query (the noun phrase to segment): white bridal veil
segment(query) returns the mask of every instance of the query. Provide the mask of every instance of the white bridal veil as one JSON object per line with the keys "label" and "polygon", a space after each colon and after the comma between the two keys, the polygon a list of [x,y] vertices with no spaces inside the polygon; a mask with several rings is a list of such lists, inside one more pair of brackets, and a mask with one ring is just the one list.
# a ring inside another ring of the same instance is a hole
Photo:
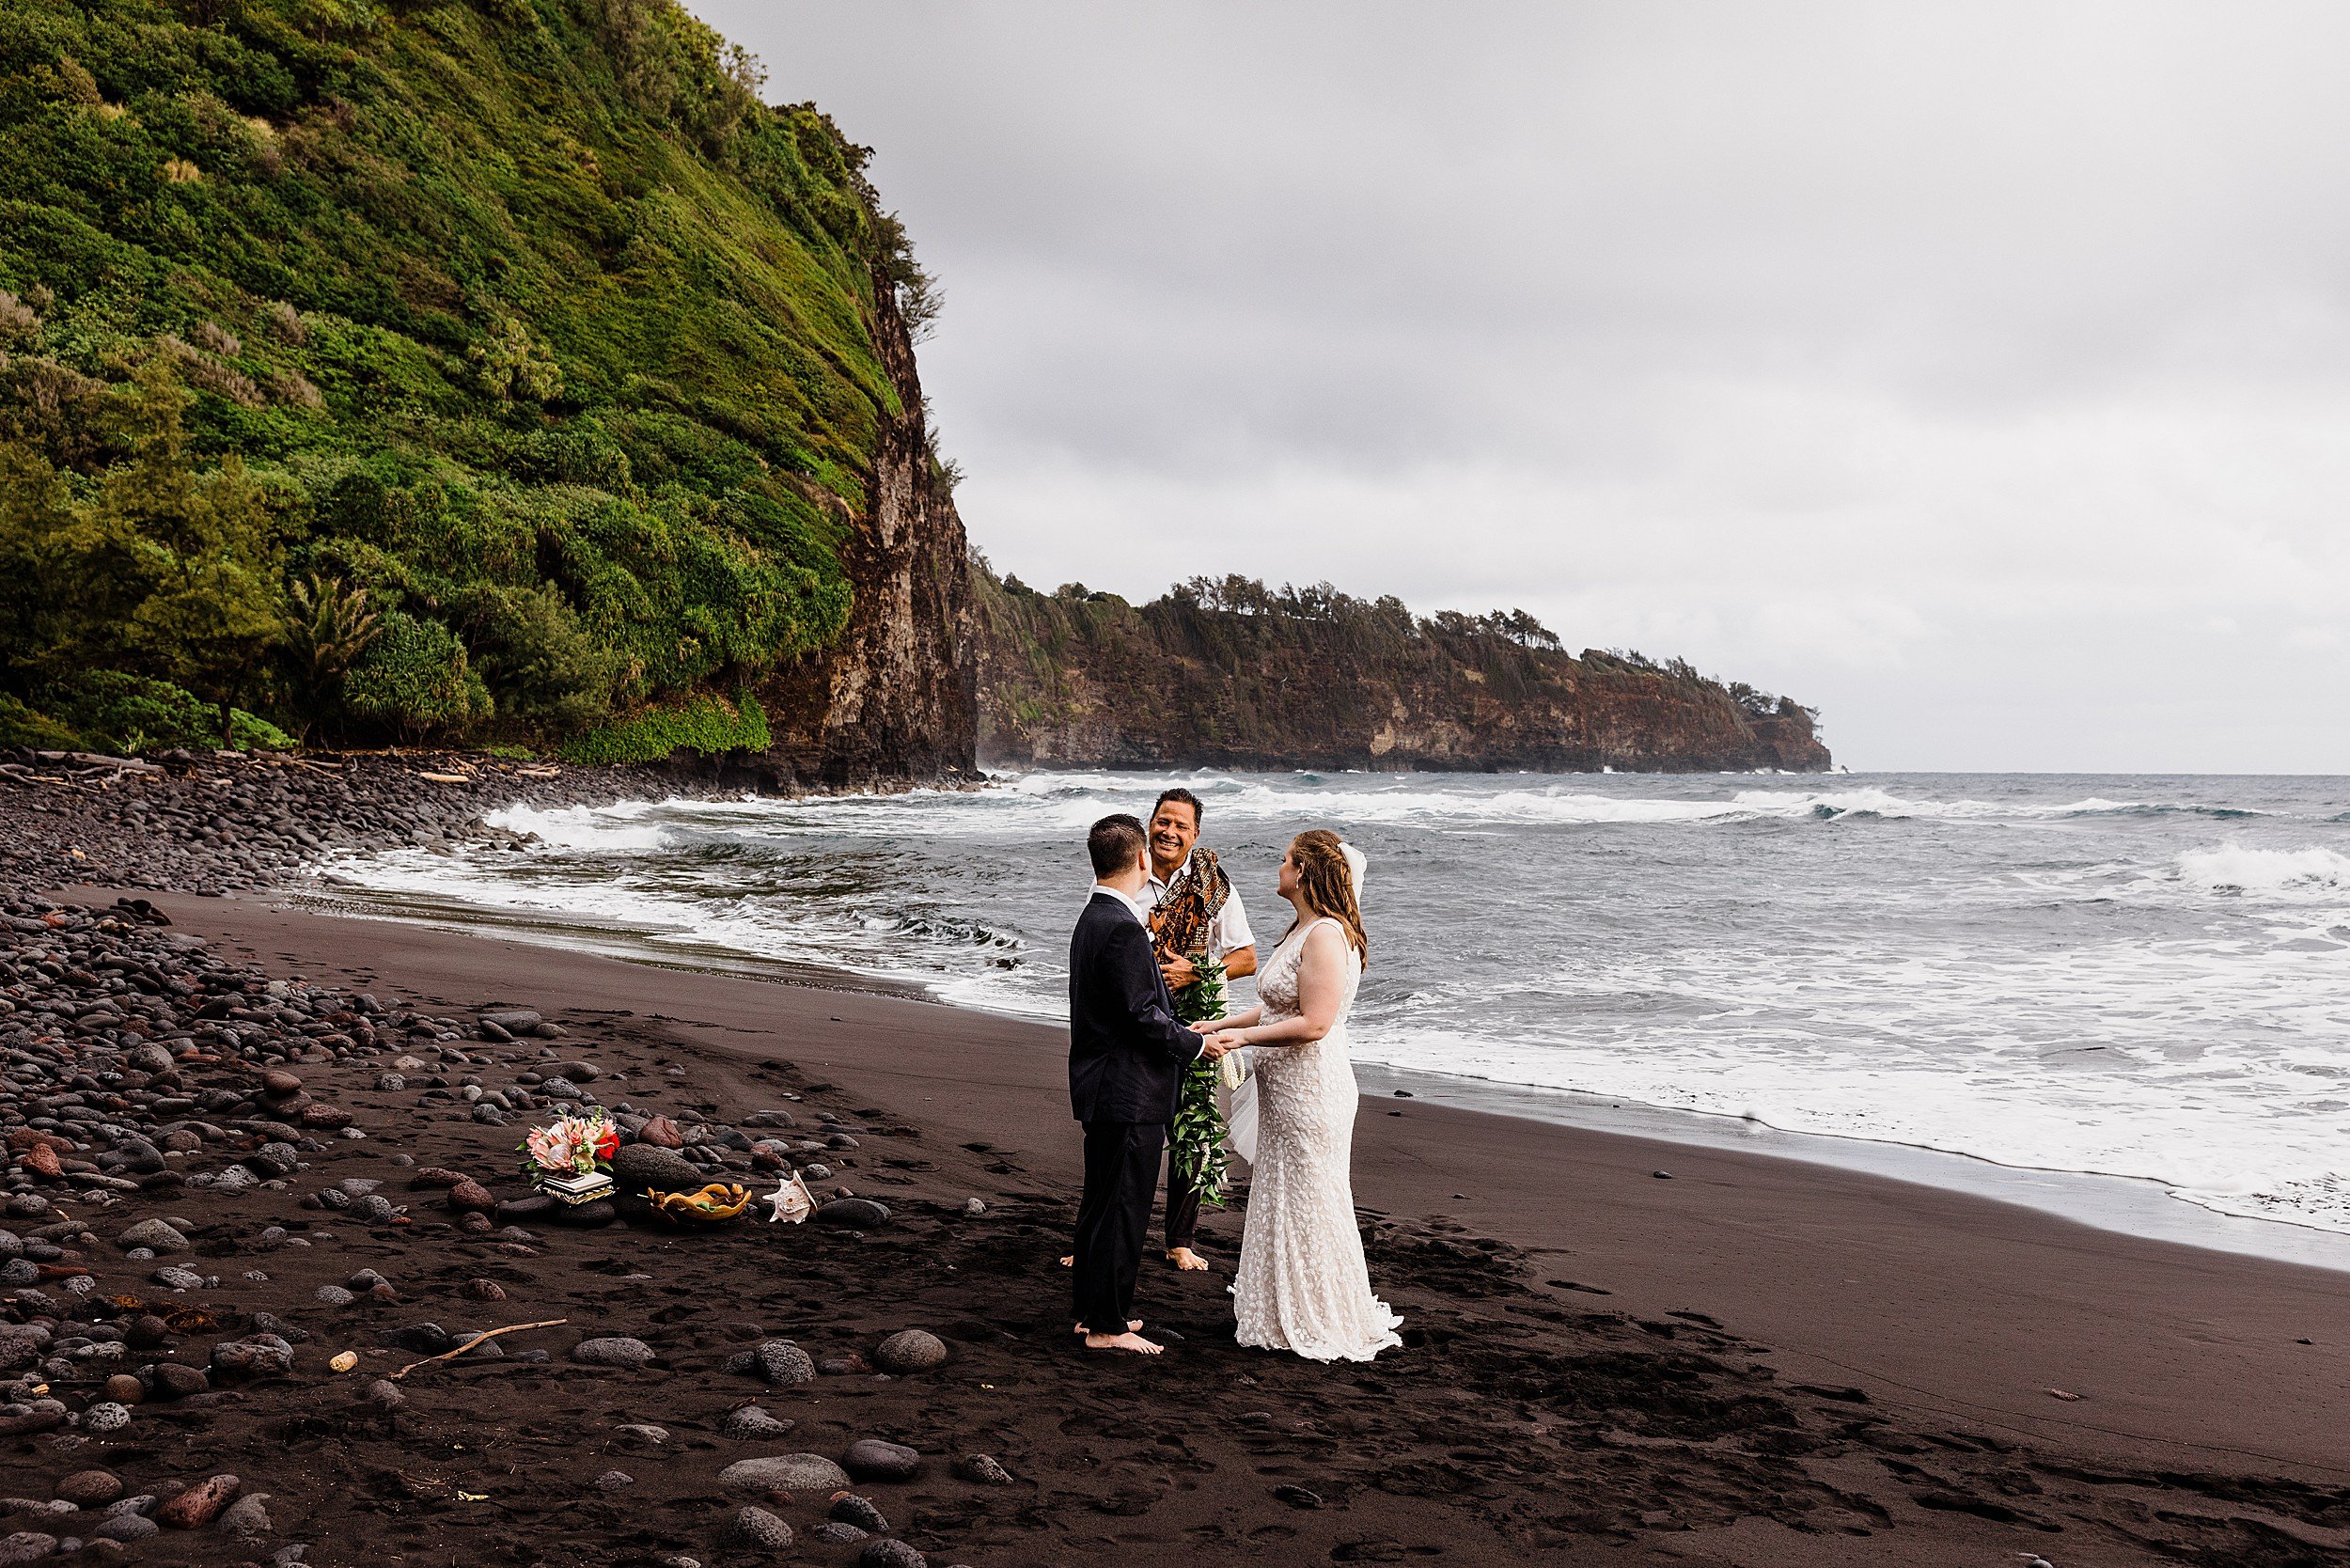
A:
{"label": "white bridal veil", "polygon": [[[1253,1070],[1236,1086],[1222,1091],[1226,1122],[1226,1148],[1245,1162],[1255,1164],[1258,1124],[1257,1084]],[[1340,848],[1348,865],[1353,890],[1359,906],[1367,868],[1367,855],[1353,844],[1342,842]],[[1251,1070],[1255,1047],[1244,1047],[1238,1054]]]}

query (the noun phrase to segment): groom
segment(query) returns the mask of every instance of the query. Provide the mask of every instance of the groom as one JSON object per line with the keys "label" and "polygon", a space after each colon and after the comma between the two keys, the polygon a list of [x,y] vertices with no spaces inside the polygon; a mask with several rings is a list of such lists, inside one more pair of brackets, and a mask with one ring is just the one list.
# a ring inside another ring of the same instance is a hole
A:
{"label": "groom", "polygon": [[1120,813],[1099,820],[1089,832],[1088,849],[1096,883],[1072,936],[1070,972],[1072,1111],[1084,1129],[1084,1183],[1073,1255],[1075,1315],[1087,1347],[1157,1355],[1162,1347],[1141,1336],[1130,1311],[1163,1150],[1184,1068],[1196,1058],[1224,1054],[1175,1021],[1172,999],[1154,958],[1145,912],[1139,901],[1151,872],[1147,838],[1136,819]]}

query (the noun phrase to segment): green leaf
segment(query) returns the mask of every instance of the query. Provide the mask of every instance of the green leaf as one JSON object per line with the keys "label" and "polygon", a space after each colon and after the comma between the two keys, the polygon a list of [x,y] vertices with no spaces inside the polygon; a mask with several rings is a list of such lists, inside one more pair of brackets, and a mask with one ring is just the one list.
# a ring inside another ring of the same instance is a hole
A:
{"label": "green leaf", "polygon": [[[1224,1140],[1227,1128],[1215,1098],[1221,1072],[1214,1062],[1195,1061],[1184,1073],[1170,1135],[1170,1158],[1174,1168],[1187,1176],[1203,1202],[1222,1207],[1229,1173]],[[1222,1016],[1227,1005],[1226,969],[1220,958],[1191,954],[1198,980],[1174,995],[1178,1021],[1190,1025]]]}

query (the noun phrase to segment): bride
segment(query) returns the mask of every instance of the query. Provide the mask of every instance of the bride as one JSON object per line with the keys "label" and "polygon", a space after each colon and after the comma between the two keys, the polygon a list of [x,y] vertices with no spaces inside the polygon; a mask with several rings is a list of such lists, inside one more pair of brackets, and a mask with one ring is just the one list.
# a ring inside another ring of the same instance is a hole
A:
{"label": "bride", "polygon": [[1289,1350],[1314,1361],[1364,1360],[1402,1342],[1395,1331],[1402,1321],[1371,1293],[1352,1196],[1351,1140],[1359,1097],[1344,1028],[1368,954],[1355,896],[1364,859],[1331,832],[1316,829],[1297,836],[1281,863],[1278,891],[1294,908],[1296,919],[1259,975],[1261,1008],[1205,1026],[1225,1045],[1247,1045],[1257,1088],[1255,1152],[1241,1257],[1234,1287],[1238,1341],[1245,1346]]}

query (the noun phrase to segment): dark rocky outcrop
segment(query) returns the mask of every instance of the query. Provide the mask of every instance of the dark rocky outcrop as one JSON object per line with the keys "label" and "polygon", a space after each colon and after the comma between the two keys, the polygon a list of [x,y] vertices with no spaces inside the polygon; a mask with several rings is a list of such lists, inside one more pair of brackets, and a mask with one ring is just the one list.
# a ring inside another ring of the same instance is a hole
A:
{"label": "dark rocky outcrop", "polygon": [[[0,886],[12,889],[85,884],[207,892],[238,891],[279,884],[326,855],[406,845],[523,844],[523,836],[483,823],[485,814],[509,805],[600,805],[618,800],[728,793],[740,785],[673,763],[573,768],[549,763],[527,765],[449,753],[283,758],[163,753],[161,764],[0,748]],[[285,1074],[272,1092],[300,1093],[301,1078]]]}
{"label": "dark rocky outcrop", "polygon": [[749,764],[762,787],[790,791],[934,782],[975,773],[977,690],[968,548],[948,478],[930,443],[911,336],[891,290],[877,287],[870,337],[898,397],[899,408],[882,418],[866,514],[853,517],[840,502],[810,488],[810,499],[829,499],[845,536],[839,547],[854,593],[847,628],[836,643],[780,670],[760,688],[775,734],[773,748]]}

